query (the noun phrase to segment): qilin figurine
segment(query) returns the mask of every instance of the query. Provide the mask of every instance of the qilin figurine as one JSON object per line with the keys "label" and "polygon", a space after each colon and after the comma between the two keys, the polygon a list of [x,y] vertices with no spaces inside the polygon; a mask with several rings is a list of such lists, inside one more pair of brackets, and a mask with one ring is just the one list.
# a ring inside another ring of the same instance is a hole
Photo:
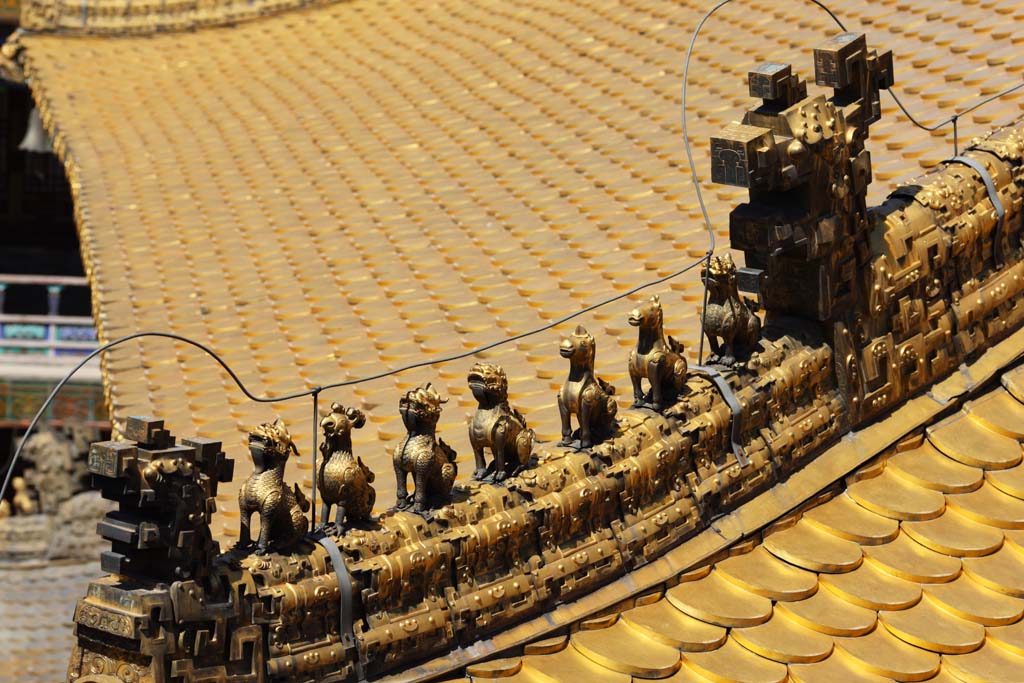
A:
{"label": "qilin figurine", "polygon": [[324,438],[320,448],[323,459],[318,475],[318,488],[322,497],[321,519],[327,523],[332,505],[337,507],[334,524],[337,531],[343,530],[343,523],[354,523],[370,521],[376,493],[371,484],[375,478],[374,473],[357,457],[353,455],[352,430],[363,427],[366,419],[364,414],[356,408],[345,408],[338,403],[332,403],[330,414],[323,418],[320,423]]}
{"label": "qilin figurine", "polygon": [[560,355],[570,360],[569,376],[558,395],[558,405],[561,419],[562,445],[567,446],[573,442],[571,415],[576,414],[579,425],[580,448],[587,448],[613,431],[617,405],[614,398],[615,388],[597,376],[594,369],[595,365],[596,345],[594,337],[582,326],[577,326],[574,332],[560,343]]}
{"label": "qilin figurine", "polygon": [[[506,374],[501,366],[489,363],[477,363],[472,368],[467,378],[469,387],[478,403],[478,408],[469,421],[469,439],[474,451],[476,470],[473,478],[480,480],[490,477],[494,482],[500,482],[528,465],[531,457],[534,438],[534,431],[528,428],[525,418],[508,403],[508,383]],[[485,461],[484,448],[490,449],[493,459],[489,466]]]}
{"label": "qilin figurine", "polygon": [[239,492],[239,504],[241,519],[239,545],[251,544],[250,522],[252,514],[257,511],[260,516],[260,534],[257,544],[256,555],[266,554],[272,545],[275,549],[285,549],[301,538],[308,530],[308,521],[303,513],[309,510],[310,502],[296,484],[290,489],[284,481],[284,469],[290,454],[298,452],[284,423],[279,419],[273,423],[263,423],[249,433],[249,449],[253,461],[254,471],[243,484]]}
{"label": "qilin figurine", "polygon": [[[628,366],[634,395],[634,407],[648,407],[661,411],[676,400],[686,381],[687,363],[682,345],[670,336],[666,337],[663,330],[663,310],[658,296],[653,296],[629,313],[628,324],[638,328],[638,340],[636,348],[630,353]],[[645,393],[641,387],[645,379],[651,388]]]}
{"label": "qilin figurine", "polygon": [[[422,513],[432,507],[440,507],[449,503],[457,472],[455,451],[435,434],[443,403],[448,402],[428,383],[406,393],[400,401],[399,409],[407,434],[395,449],[393,460],[397,483],[397,508],[402,509],[411,507],[412,512]],[[405,491],[409,473],[412,473],[415,488],[412,497]]]}
{"label": "qilin figurine", "polygon": [[708,361],[730,366],[735,364],[738,358],[749,356],[756,348],[760,337],[761,323],[752,305],[740,297],[737,280],[737,269],[731,255],[727,252],[720,256],[712,256],[703,273],[708,290],[708,300],[704,322],[704,328],[712,353]]}

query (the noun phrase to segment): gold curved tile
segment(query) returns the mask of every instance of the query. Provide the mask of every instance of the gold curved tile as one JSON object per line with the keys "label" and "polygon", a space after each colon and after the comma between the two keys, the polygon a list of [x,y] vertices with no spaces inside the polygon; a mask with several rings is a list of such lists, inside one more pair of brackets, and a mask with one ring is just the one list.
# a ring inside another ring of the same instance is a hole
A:
{"label": "gold curved tile", "polygon": [[568,644],[568,635],[559,635],[535,641],[524,646],[523,652],[527,655],[534,654],[550,654],[563,650]]}
{"label": "gold curved tile", "polygon": [[466,674],[472,678],[507,678],[515,675],[522,669],[522,657],[512,657],[486,661],[472,664],[466,667]]}
{"label": "gold curved tile", "polygon": [[703,579],[679,584],[666,592],[666,598],[674,607],[695,618],[724,627],[733,627],[752,626],[768,620],[772,613],[772,602],[766,598],[746,591],[720,576],[716,570]]}
{"label": "gold curved tile", "polygon": [[978,583],[965,574],[951,583],[929,585],[924,588],[926,594],[944,609],[962,618],[987,626],[998,626],[1012,623],[1024,616],[1024,600],[1008,596],[991,590]]}
{"label": "gold curved tile", "polygon": [[621,616],[621,620],[645,635],[662,643],[686,651],[704,651],[717,648],[725,641],[727,634],[726,629],[692,617],[676,608],[667,600],[663,598],[656,602],[627,610]]}
{"label": "gold curved tile", "polygon": [[1000,379],[1001,384],[1012,397],[1019,402],[1024,403],[1024,366],[1020,366],[1003,373]]}
{"label": "gold curved tile", "polygon": [[877,568],[873,561],[867,561],[853,571],[843,574],[821,575],[821,581],[824,586],[849,602],[873,610],[898,610],[905,609],[917,603],[921,599],[922,591],[918,583],[895,577]]}
{"label": "gold curved tile", "polygon": [[683,664],[716,683],[781,683],[787,679],[787,669],[785,665],[761,657],[744,648],[730,637],[722,647],[712,651],[700,653],[684,653]]}
{"label": "gold curved tile", "polygon": [[802,626],[781,612],[775,614],[769,621],[757,626],[746,628],[735,628],[730,631],[730,636],[743,646],[758,655],[784,664],[799,663],[810,663],[824,660],[833,650],[832,638]]}
{"label": "gold curved tile", "polygon": [[860,505],[844,493],[806,512],[802,517],[813,525],[847,540],[863,544],[874,545],[885,543],[894,539],[899,531],[898,521],[871,511]]}
{"label": "gold curved tile", "polygon": [[963,565],[965,573],[982,585],[998,592],[1017,597],[1024,597],[1024,555],[1014,549],[1008,545],[1004,545],[1001,549],[991,555],[975,558],[964,558]]}
{"label": "gold curved tile", "polygon": [[956,677],[965,683],[1020,683],[1024,678],[1024,658],[1006,649],[987,641],[983,647],[972,653],[961,655],[944,656],[944,668],[949,667]]}
{"label": "gold curved tile", "polygon": [[593,681],[597,683],[631,683],[631,676],[607,669],[581,654],[573,647],[567,647],[555,653],[543,655],[524,655],[520,674],[538,678],[546,682],[559,683],[563,681]]}
{"label": "gold curved tile", "polygon": [[790,563],[808,570],[833,573],[849,571],[859,566],[862,560],[862,552],[860,546],[817,528],[806,521],[800,520],[794,526],[772,534],[764,539],[763,546],[775,556]]}
{"label": "gold curved tile", "polygon": [[940,516],[945,508],[945,499],[940,492],[921,487],[891,472],[887,468],[879,476],[859,481],[849,486],[847,490],[848,495],[859,504],[875,513],[899,520],[926,520]]}
{"label": "gold curved tile", "polygon": [[796,567],[777,558],[759,545],[750,552],[730,557],[716,564],[716,570],[722,577],[751,592],[775,600],[799,600],[811,596],[817,589],[817,575]]}
{"label": "gold curved tile", "polygon": [[1024,657],[1024,619],[1004,626],[988,627],[986,629],[989,638],[991,642],[1001,647],[1007,648],[1014,654]]}
{"label": "gold curved tile", "polygon": [[582,654],[596,663],[611,670],[641,678],[663,678],[673,673],[680,666],[680,652],[632,628],[620,620],[608,628],[578,631],[570,636],[570,643]]}
{"label": "gold curved tile", "polygon": [[1007,494],[990,484],[986,483],[975,491],[961,494],[946,494],[947,505],[955,509],[966,517],[991,526],[1009,529],[1024,529],[1024,501]]}
{"label": "gold curved tile", "polygon": [[1020,443],[1011,438],[987,428],[963,412],[942,421],[939,425],[927,429],[926,434],[928,439],[937,449],[953,459],[966,465],[988,469],[1005,469],[1016,465],[1021,462],[1022,456]]}
{"label": "gold curved tile", "polygon": [[984,471],[979,468],[965,465],[946,456],[925,440],[921,447],[895,455],[886,461],[886,469],[890,469],[899,476],[906,479],[919,486],[947,493],[961,493],[973,490],[982,484]]}
{"label": "gold curved tile", "polygon": [[995,390],[968,403],[965,407],[966,412],[986,427],[1011,438],[1018,439],[1024,438],[1024,405],[1004,390]]}
{"label": "gold curved tile", "polygon": [[891,542],[883,545],[864,547],[867,558],[874,562],[884,571],[900,578],[921,583],[941,583],[955,579],[961,573],[961,560],[957,557],[935,551],[917,542],[907,534],[902,532]]}
{"label": "gold curved tile", "polygon": [[951,508],[938,518],[925,521],[904,522],[901,526],[902,531],[919,543],[934,551],[959,557],[987,555],[995,551],[1002,545],[1003,535],[1000,531],[990,526],[978,523],[966,518]]}
{"label": "gold curved tile", "polygon": [[1003,470],[988,470],[985,474],[985,478],[986,482],[1003,492],[1018,499],[1024,499],[1024,467],[1017,466]]}
{"label": "gold curved tile", "polygon": [[852,657],[870,672],[902,681],[924,681],[938,673],[941,661],[937,654],[910,645],[892,635],[885,627],[879,627],[869,634],[855,638],[837,638],[835,642],[836,647]]}
{"label": "gold curved tile", "polygon": [[798,623],[812,630],[832,636],[854,637],[865,634],[873,629],[876,623],[876,612],[853,604],[842,599],[830,590],[821,589],[814,595],[803,600],[776,604],[775,611],[781,612]]}
{"label": "gold curved tile", "polygon": [[834,650],[830,657],[820,662],[812,664],[798,664],[790,665],[789,670],[791,680],[796,683],[891,683],[892,679],[875,674],[868,670],[863,664],[841,651]]}
{"label": "gold curved tile", "polygon": [[911,645],[943,654],[961,654],[975,650],[983,643],[986,635],[985,628],[978,624],[961,618],[935,605],[931,598],[925,598],[909,609],[894,611],[884,611],[879,613],[879,621],[895,636]]}

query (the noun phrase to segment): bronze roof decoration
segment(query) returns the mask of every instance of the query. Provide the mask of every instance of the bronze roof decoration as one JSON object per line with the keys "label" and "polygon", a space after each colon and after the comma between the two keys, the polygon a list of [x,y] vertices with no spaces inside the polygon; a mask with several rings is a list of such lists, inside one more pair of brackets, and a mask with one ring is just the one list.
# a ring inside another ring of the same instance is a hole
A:
{"label": "bronze roof decoration", "polygon": [[[214,580],[180,581],[162,594],[154,574],[96,580],[78,607],[72,681],[433,678],[446,672],[518,680],[815,680],[949,677],[995,681],[1019,668],[1013,531],[1020,438],[1017,371],[921,439],[909,437],[1000,373],[1023,342],[1013,319],[1020,135],[1000,130],[950,166],[944,137],[905,131],[905,121],[892,116],[872,126],[874,193],[921,167],[941,169],[868,213],[846,198],[823,210],[813,189],[803,191],[793,234],[745,247],[736,287],[765,311],[763,329],[730,366],[697,366],[699,281],[674,280],[664,323],[691,356],[684,383],[664,410],[619,406],[620,433],[584,451],[561,449],[554,397],[565,372],[550,339],[525,340],[482,356],[506,367],[510,395],[535,435],[528,464],[502,482],[457,480],[452,502],[422,515],[401,511],[320,531],[261,557],[240,548],[211,562]],[[102,339],[158,325],[210,341],[261,395],[377,371],[520,331],[592,300],[596,291],[627,291],[630,273],[664,274],[705,253],[697,206],[685,191],[678,142],[678,61],[699,9],[675,3],[435,3],[331,3],[245,23],[291,4],[54,3],[33,3],[37,24],[4,49],[28,78],[72,182]],[[708,208],[721,226],[722,208],[750,192],[750,205],[772,208],[754,185],[809,180],[790,170],[809,160],[826,176],[847,161],[780,120],[778,111],[805,99],[809,62],[756,64],[819,41],[825,26],[802,7],[754,2],[732,13],[713,56],[700,56],[698,110],[713,130],[742,105],[733,73],[750,70],[749,91],[763,100],[758,116],[716,136],[756,153],[747,186],[718,189]],[[914,103],[952,112],[995,90],[1020,68],[1012,27],[1020,9],[999,1],[938,9],[881,2],[850,7],[880,43],[900,43],[901,82]],[[234,439],[250,425],[283,416],[302,445],[311,435],[307,409],[247,404],[188,349],[143,345],[109,353],[104,368],[109,399],[118,416],[154,412],[179,429]],[[451,362],[360,386],[345,398],[368,416],[354,446],[379,474],[404,432],[387,404],[428,380],[453,399],[437,428],[468,458],[462,410],[477,408],[462,365]],[[821,66],[848,129],[867,127],[879,104],[858,64],[882,62],[852,34],[830,42]],[[636,341],[621,311],[608,307],[583,319],[604,350],[597,370],[616,384],[629,376],[624,351]],[[202,484],[190,489],[217,521],[210,535],[231,542],[238,529],[236,494],[251,466],[241,457],[235,481],[208,497]],[[880,452],[883,459],[853,477],[864,482],[758,543],[757,532]],[[1017,114],[1010,97],[959,121],[967,138]],[[173,490],[203,482],[198,449],[167,468]],[[868,230],[870,255],[828,242],[834,230]],[[815,286],[785,301],[787,276],[805,248],[813,267],[792,273]],[[136,516],[145,533],[173,528],[182,508],[174,497],[160,519]],[[891,577],[925,582],[920,598],[890,599]],[[307,492],[317,483],[317,467],[296,460],[293,472]],[[195,535],[169,539],[157,552],[180,558]],[[796,578],[785,590],[750,580],[750,573]],[[844,631],[823,615],[853,611],[861,621]],[[851,258],[858,278],[879,286],[847,296]],[[919,637],[921,621],[969,638]],[[923,563],[946,566],[925,576],[906,569]],[[380,477],[382,500],[391,501],[390,477]],[[846,78],[868,93],[841,93]],[[701,141],[695,176],[709,154]]]}
{"label": "bronze roof decoration", "polygon": [[[469,440],[474,452],[476,467],[474,479],[500,482],[508,476],[517,474],[530,463],[536,434],[527,424],[525,417],[509,404],[507,375],[501,366],[491,363],[475,363],[466,378],[469,386],[479,406],[468,421]],[[485,462],[485,449],[490,450],[492,457],[491,463]]]}
{"label": "bronze roof decoration", "polygon": [[339,533],[347,524],[371,521],[376,494],[372,484],[375,480],[375,474],[353,452],[351,431],[365,426],[366,415],[356,408],[346,408],[336,402],[331,405],[331,413],[320,421],[324,439],[320,449],[323,459],[317,477],[317,485],[323,504],[320,518],[322,524],[329,524],[331,507],[336,505],[336,516],[333,523]]}
{"label": "bronze roof decoration", "polygon": [[[764,102],[711,141],[713,178],[749,188],[750,200],[730,214],[730,239],[746,253],[742,282],[758,303],[740,298],[741,274],[731,257],[714,255],[706,262],[712,359],[685,372],[670,404],[617,411],[613,388],[595,375],[596,339],[580,324],[559,346],[571,369],[558,398],[563,440],[554,446],[536,442],[513,476],[456,485],[456,453],[437,436],[444,399],[429,382],[408,390],[398,404],[407,433],[393,450],[399,506],[355,527],[327,526],[306,537],[301,492],[284,484],[282,463],[295,447],[281,419],[256,431],[252,453],[256,468],[239,495],[243,521],[259,506],[262,526],[257,553],[241,545],[215,558],[209,512],[218,481],[229,480],[231,467],[217,444],[188,441],[178,449],[159,421],[129,419],[130,441],[99,445],[89,467],[107,495],[121,504],[100,526],[116,546],[104,558],[119,574],[96,582],[76,610],[76,642],[68,679],[94,683],[119,681],[424,680],[468,665],[471,677],[517,676],[523,659],[472,663],[506,649],[522,652],[542,677],[549,666],[565,681],[605,669],[646,678],[719,676],[726,660],[766,681],[804,675],[787,664],[824,662],[836,648],[828,636],[862,637],[812,676],[857,668],[905,680],[923,680],[939,672],[938,652],[985,652],[964,670],[1007,670],[1006,659],[978,648],[986,637],[976,628],[1019,622],[1024,606],[998,598],[1008,568],[978,569],[977,583],[959,583],[951,565],[925,604],[921,582],[897,551],[867,564],[857,543],[897,543],[899,523],[923,554],[989,555],[1004,543],[997,527],[1016,524],[1013,480],[957,502],[949,513],[938,476],[981,478],[981,470],[1013,469],[1022,461],[1019,441],[998,442],[1002,411],[971,423],[992,446],[966,455],[945,421],[928,433],[928,446],[914,433],[1020,356],[1024,295],[1021,206],[1024,133],[1018,125],[996,130],[870,212],[865,202],[872,167],[863,143],[878,114],[878,90],[892,86],[892,55],[868,50],[864,34],[840,34],[815,53],[816,82],[834,89],[831,97],[809,94],[790,68],[776,64],[750,71],[750,87]],[[759,556],[684,573],[814,496],[822,488],[881,453],[879,477],[864,469],[835,501],[809,511],[795,526],[767,536]],[[482,396],[488,374],[500,405],[509,391],[505,372],[477,365],[469,376]],[[928,610],[949,610],[966,624],[948,637],[921,630],[934,617]],[[660,301],[649,300],[651,340],[678,354],[662,337]],[[772,618],[775,599],[794,601],[793,617]],[[870,610],[909,610],[920,603],[924,612],[877,619]],[[665,603],[663,598],[664,562],[677,563]],[[704,631],[698,643],[689,642],[674,620]],[[685,649],[709,651],[679,671]],[[956,514],[976,522],[973,537],[965,538]],[[129,544],[144,536],[158,539],[139,554]],[[556,631],[560,622],[572,629],[572,649]],[[157,488],[152,471],[179,477]],[[861,605],[844,612],[822,599]],[[629,616],[657,604],[654,618]],[[892,473],[884,454],[897,441]],[[630,654],[629,643],[644,642],[646,653]],[[252,487],[270,471],[273,485]],[[838,522],[828,511],[847,505]],[[819,579],[807,570],[837,574]],[[145,515],[124,515],[136,505]]]}

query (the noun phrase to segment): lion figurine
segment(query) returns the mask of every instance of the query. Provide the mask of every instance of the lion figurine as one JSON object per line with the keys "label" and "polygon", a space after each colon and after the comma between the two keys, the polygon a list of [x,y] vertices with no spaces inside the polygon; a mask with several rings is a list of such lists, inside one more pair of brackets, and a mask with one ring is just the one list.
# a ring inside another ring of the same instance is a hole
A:
{"label": "lion figurine", "polygon": [[[663,330],[663,312],[659,297],[655,295],[630,312],[628,319],[630,325],[638,328],[638,340],[636,348],[630,353],[628,367],[634,394],[634,407],[649,407],[659,412],[675,401],[685,384],[688,368],[682,345],[670,336],[666,337]],[[647,380],[651,389],[645,393],[642,388],[642,380]]]}
{"label": "lion figurine", "polygon": [[260,533],[256,550],[257,555],[266,554],[272,545],[278,549],[285,549],[300,539],[308,530],[308,521],[303,513],[311,508],[309,501],[297,485],[290,489],[284,482],[284,469],[290,454],[298,452],[284,423],[279,419],[274,423],[263,423],[249,433],[249,448],[255,470],[243,484],[239,492],[239,504],[241,519],[239,545],[245,546],[251,543],[250,523],[252,514],[257,511],[260,516]]}
{"label": "lion figurine", "polygon": [[572,443],[571,415],[575,414],[579,423],[579,439],[581,448],[589,448],[598,439],[603,438],[613,431],[617,405],[614,398],[615,388],[596,376],[594,368],[596,349],[595,338],[584,328],[578,325],[574,332],[560,343],[560,355],[570,361],[569,376],[558,395],[558,404],[561,420],[562,439],[560,445],[567,446]]}
{"label": "lion figurine", "polygon": [[337,507],[334,525],[337,531],[343,530],[343,523],[371,521],[376,492],[371,485],[375,478],[374,473],[353,453],[351,433],[365,424],[366,417],[359,409],[345,408],[340,403],[332,403],[330,413],[319,422],[325,439],[320,448],[323,459],[318,476],[318,488],[322,496],[321,519],[327,523],[332,505]]}
{"label": "lion figurine", "polygon": [[[440,507],[449,503],[457,472],[455,451],[435,434],[443,403],[448,402],[428,383],[406,393],[400,401],[399,407],[401,416],[408,433],[395,449],[393,461],[397,484],[397,508],[402,509],[411,507],[411,511],[422,514],[432,507]],[[415,488],[412,497],[405,491],[409,473],[412,473]]]}
{"label": "lion figurine", "polygon": [[[468,374],[467,383],[478,403],[478,408],[469,421],[469,439],[474,451],[476,467],[473,477],[479,481],[489,477],[495,482],[500,482],[527,466],[530,461],[535,434],[527,425],[525,418],[508,403],[508,385],[506,373],[501,366],[489,363],[476,363]],[[489,448],[493,457],[491,465],[485,464],[484,448]]]}
{"label": "lion figurine", "polygon": [[761,322],[755,312],[754,305],[739,296],[736,272],[737,268],[729,252],[719,256],[712,256],[709,263],[705,266],[703,275],[708,288],[708,300],[703,327],[713,354],[708,361],[730,366],[735,364],[738,357],[746,357],[755,349],[760,338]]}

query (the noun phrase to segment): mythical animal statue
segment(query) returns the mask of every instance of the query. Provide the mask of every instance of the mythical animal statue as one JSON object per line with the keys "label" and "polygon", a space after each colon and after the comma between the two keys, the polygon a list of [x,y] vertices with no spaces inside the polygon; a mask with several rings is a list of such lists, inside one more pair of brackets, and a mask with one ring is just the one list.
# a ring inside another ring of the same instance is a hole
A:
{"label": "mythical animal statue", "polygon": [[257,543],[256,554],[261,555],[267,552],[272,544],[279,549],[285,549],[303,536],[308,528],[308,521],[303,513],[309,509],[310,503],[298,486],[289,489],[284,481],[284,471],[289,455],[298,452],[284,423],[279,419],[274,423],[263,423],[249,433],[249,447],[255,470],[244,483],[239,492],[239,505],[241,517],[239,545],[251,544],[250,522],[252,514],[257,511],[260,516],[260,535]]}
{"label": "mythical animal statue", "polygon": [[731,366],[741,357],[748,356],[755,349],[760,338],[761,322],[751,304],[740,297],[737,282],[737,268],[729,252],[719,256],[713,256],[704,269],[703,275],[708,288],[708,299],[704,323],[705,331],[712,353],[709,361]]}
{"label": "mythical animal statue", "polygon": [[[628,324],[638,328],[638,342],[636,348],[630,353],[628,366],[634,394],[634,407],[649,407],[661,411],[674,401],[685,384],[687,372],[687,363],[682,345],[670,336],[666,337],[663,330],[663,312],[659,297],[655,295],[629,313]],[[651,388],[645,393],[642,388],[642,380],[647,380]]]}
{"label": "mythical animal statue", "polygon": [[321,420],[320,425],[325,439],[320,448],[323,459],[318,476],[318,487],[323,500],[321,519],[327,523],[332,505],[337,507],[334,524],[337,531],[344,530],[343,522],[362,522],[371,520],[376,493],[371,485],[375,478],[374,473],[353,453],[351,433],[353,428],[362,428],[367,417],[357,408],[344,408],[340,403],[332,403],[330,414]]}
{"label": "mythical animal statue", "polygon": [[595,338],[583,326],[577,326],[573,333],[561,342],[559,355],[570,360],[570,373],[558,396],[558,404],[561,420],[562,446],[570,445],[573,439],[570,417],[575,413],[579,424],[579,439],[581,448],[589,448],[597,440],[601,440],[613,431],[617,405],[614,398],[615,388],[595,375],[594,369],[596,346]]}
{"label": "mythical animal statue", "polygon": [[[527,425],[525,418],[508,403],[508,385],[506,373],[501,366],[489,363],[475,363],[467,377],[469,387],[478,402],[478,408],[468,423],[469,438],[474,451],[476,467],[474,478],[480,480],[490,476],[495,482],[499,482],[526,466],[530,460],[535,434]],[[494,458],[490,467],[485,463],[484,448],[489,448]]]}
{"label": "mythical animal statue", "polygon": [[38,506],[31,492],[25,479],[21,476],[12,478],[11,483],[13,492],[13,496],[11,500],[15,513],[22,516],[35,514],[39,512]]}
{"label": "mythical animal statue", "polygon": [[[446,402],[429,383],[406,393],[400,401],[399,407],[401,416],[408,433],[395,449],[393,461],[397,484],[397,508],[402,509],[410,507],[413,512],[422,513],[431,507],[440,507],[450,502],[452,489],[457,472],[455,451],[435,434],[442,404]],[[415,489],[411,497],[406,491],[407,478],[412,473]]]}

